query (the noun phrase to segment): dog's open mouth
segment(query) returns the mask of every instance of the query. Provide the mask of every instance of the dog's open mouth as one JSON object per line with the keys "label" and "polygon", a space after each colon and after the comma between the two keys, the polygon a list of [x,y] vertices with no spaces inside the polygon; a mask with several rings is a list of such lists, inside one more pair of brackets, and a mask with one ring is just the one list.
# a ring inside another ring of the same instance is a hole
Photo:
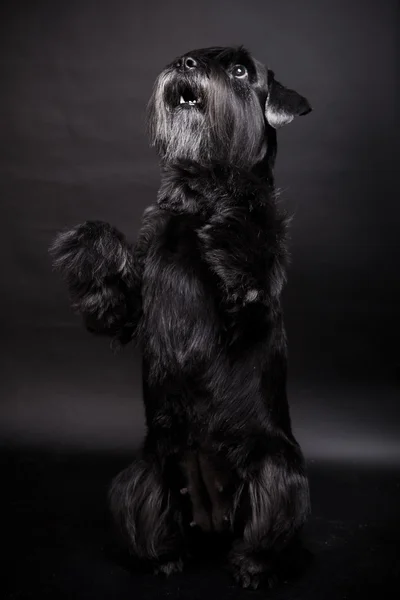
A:
{"label": "dog's open mouth", "polygon": [[179,106],[183,108],[190,107],[197,107],[202,104],[200,98],[193,89],[186,85],[180,87],[178,91],[179,97]]}

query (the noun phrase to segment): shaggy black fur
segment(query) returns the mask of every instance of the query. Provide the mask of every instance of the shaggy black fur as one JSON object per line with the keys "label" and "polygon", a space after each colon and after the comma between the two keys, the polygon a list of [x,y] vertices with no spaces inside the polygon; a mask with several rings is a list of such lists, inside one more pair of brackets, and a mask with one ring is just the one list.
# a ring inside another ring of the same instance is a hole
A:
{"label": "shaggy black fur", "polygon": [[162,179],[157,202],[145,210],[137,242],[131,247],[122,234],[106,223],[87,222],[57,237],[51,249],[55,264],[67,279],[73,305],[91,330],[110,335],[123,343],[135,338],[143,350],[143,379],[147,432],[140,458],[115,478],[110,493],[112,511],[134,556],[153,563],[156,571],[168,574],[179,570],[190,553],[191,534],[198,528],[205,532],[224,533],[230,539],[229,563],[234,577],[242,586],[256,588],[262,580],[272,583],[279,561],[292,547],[309,512],[309,495],[303,455],[292,433],[286,393],[286,340],[280,299],[287,262],[287,219],[277,204],[272,171],[276,154],[276,128],[311,110],[306,99],[278,83],[273,74],[241,48],[210,48],[190,52],[172,63],[158,77],[149,106],[149,132],[161,158]]}

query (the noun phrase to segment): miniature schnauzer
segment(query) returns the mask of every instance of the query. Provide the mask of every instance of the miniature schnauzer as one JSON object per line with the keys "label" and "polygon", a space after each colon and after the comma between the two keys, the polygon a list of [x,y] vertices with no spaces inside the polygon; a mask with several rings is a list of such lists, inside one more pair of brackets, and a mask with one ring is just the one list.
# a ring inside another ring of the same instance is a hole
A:
{"label": "miniature schnauzer", "polygon": [[55,265],[67,280],[73,308],[82,315],[88,330],[109,335],[122,345],[134,339],[143,351],[143,389],[147,430],[140,456],[114,479],[110,492],[111,510],[132,554],[166,575],[181,570],[195,539],[211,540],[223,537],[228,540],[227,561],[235,580],[244,587],[257,588],[262,581],[271,584],[289,550],[295,546],[310,509],[308,482],[303,454],[293,434],[286,393],[287,345],[280,300],[288,260],[286,215],[277,202],[273,174],[277,147],[276,129],[312,111],[307,99],[276,81],[274,74],[242,48],[216,47],[188,52],[168,65],[157,78],[148,108],[149,136],[161,159],[161,184],[156,202],[145,210],[136,242],[132,245],[110,224],[91,220],[58,235],[51,248]]}

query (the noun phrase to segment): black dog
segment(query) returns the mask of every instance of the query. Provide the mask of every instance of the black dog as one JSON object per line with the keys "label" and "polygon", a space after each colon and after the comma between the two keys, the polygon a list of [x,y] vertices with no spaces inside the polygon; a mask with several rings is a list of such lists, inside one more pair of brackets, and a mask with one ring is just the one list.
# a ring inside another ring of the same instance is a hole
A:
{"label": "black dog", "polygon": [[136,244],[131,247],[122,234],[104,222],[87,222],[59,235],[51,249],[56,267],[66,276],[73,304],[92,331],[108,334],[123,343],[136,339],[143,349],[143,378],[147,431],[140,458],[114,479],[110,495],[112,511],[127,539],[131,552],[137,557],[152,562],[156,570],[168,574],[181,569],[196,530],[225,533],[231,543],[228,558],[235,579],[245,587],[257,587],[263,578],[270,582],[282,557],[295,543],[309,511],[309,493],[302,452],[292,433],[286,393],[286,340],[280,300],[287,261],[287,221],[275,198],[272,170],[276,154],[276,129],[311,110],[306,98],[276,82],[274,73],[252,58],[244,48],[210,48],[190,52],[169,65],[158,77],[149,106],[149,134],[161,157],[162,181],[157,202],[146,209]]}

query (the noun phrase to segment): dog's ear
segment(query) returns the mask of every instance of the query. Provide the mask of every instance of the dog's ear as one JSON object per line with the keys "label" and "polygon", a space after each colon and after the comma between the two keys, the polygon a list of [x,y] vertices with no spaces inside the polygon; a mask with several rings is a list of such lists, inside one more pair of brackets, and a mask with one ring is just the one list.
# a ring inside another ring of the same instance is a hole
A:
{"label": "dog's ear", "polygon": [[291,122],[297,116],[307,115],[312,109],[307,99],[299,94],[295,91],[287,88],[274,79],[274,71],[268,70],[268,94],[265,109],[266,119],[271,126],[276,129]]}

